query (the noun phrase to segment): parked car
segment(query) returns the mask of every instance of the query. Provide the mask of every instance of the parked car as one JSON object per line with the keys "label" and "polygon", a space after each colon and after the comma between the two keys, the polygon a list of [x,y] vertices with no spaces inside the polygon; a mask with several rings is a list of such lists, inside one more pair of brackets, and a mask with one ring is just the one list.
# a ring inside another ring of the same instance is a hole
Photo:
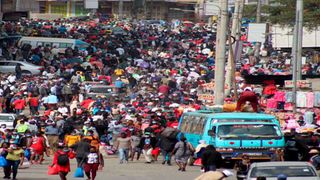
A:
{"label": "parked car", "polygon": [[38,66],[30,63],[21,61],[7,60],[1,60],[0,63],[0,72],[3,73],[15,73],[15,68],[17,64],[20,64],[21,66],[22,74],[25,75],[37,75],[41,74],[41,71],[45,69],[41,66]]}
{"label": "parked car", "polygon": [[1,125],[5,124],[8,129],[13,129],[15,127],[16,123],[15,118],[16,120],[16,116],[15,114],[1,113],[0,114],[0,125]]}
{"label": "parked car", "polygon": [[105,97],[112,96],[114,94],[116,94],[115,88],[114,86],[102,85],[92,85],[92,87],[90,87],[88,94],[87,92],[87,97],[92,97],[90,98],[95,99],[99,96],[107,96]]}
{"label": "parked car", "polygon": [[247,180],[254,180],[258,177],[262,176],[267,178],[267,180],[277,180],[277,176],[281,174],[283,174],[287,176],[287,180],[319,180],[319,177],[316,170],[310,163],[306,162],[262,162],[260,163],[253,163],[250,168],[248,173]]}

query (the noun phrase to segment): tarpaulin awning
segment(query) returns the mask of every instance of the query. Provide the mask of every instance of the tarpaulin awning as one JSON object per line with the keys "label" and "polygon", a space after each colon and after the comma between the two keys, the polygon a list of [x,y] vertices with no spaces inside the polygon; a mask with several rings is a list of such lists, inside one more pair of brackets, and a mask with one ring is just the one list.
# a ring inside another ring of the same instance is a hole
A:
{"label": "tarpaulin awning", "polygon": [[[286,80],[292,80],[292,75],[246,75],[248,76],[244,76],[244,78],[247,84],[263,84],[264,81],[268,80],[272,80],[278,85],[284,86]],[[320,75],[302,75],[302,79],[303,79],[312,78],[310,79],[316,78],[320,78]]]}

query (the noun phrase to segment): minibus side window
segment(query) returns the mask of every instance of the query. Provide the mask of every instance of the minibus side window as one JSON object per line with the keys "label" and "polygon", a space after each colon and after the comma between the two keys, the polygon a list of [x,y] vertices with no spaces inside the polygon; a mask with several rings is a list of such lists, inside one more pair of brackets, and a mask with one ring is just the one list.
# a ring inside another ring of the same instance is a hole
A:
{"label": "minibus side window", "polygon": [[59,48],[66,48],[66,43],[59,43]]}
{"label": "minibus side window", "polygon": [[43,46],[43,42],[37,42],[36,45],[39,46]]}
{"label": "minibus side window", "polygon": [[52,43],[48,42],[44,42],[43,46],[44,45],[45,48],[47,46],[52,47]]}
{"label": "minibus side window", "polygon": [[59,43],[52,43],[52,47],[60,48],[59,47]]}
{"label": "minibus side window", "polygon": [[187,119],[190,117],[186,115],[184,116],[183,117],[181,124],[181,130],[182,132],[186,132],[187,126]]}
{"label": "minibus side window", "polygon": [[205,119],[207,118],[203,117],[199,117],[199,121],[198,119],[197,124],[195,124],[196,128],[195,127],[195,132],[194,133],[198,134],[202,134],[203,132],[203,131],[205,124]]}
{"label": "minibus side window", "polygon": [[191,133],[194,134],[199,134],[197,133],[198,127],[199,122],[200,124],[200,118],[202,117],[195,117],[191,123]]}
{"label": "minibus side window", "polygon": [[22,40],[21,45],[27,44],[31,44],[31,41],[23,41]]}
{"label": "minibus side window", "polygon": [[190,133],[192,128],[192,121],[193,117],[192,116],[188,116],[188,118],[186,120],[186,125],[185,132]]}

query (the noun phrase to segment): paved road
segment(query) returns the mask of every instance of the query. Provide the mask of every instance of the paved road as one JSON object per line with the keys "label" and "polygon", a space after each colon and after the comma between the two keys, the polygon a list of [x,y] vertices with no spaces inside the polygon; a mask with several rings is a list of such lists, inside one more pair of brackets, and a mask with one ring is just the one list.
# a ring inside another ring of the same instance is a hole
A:
{"label": "paved road", "polygon": [[[127,164],[119,164],[116,157],[112,156],[105,159],[105,168],[101,171],[99,171],[96,180],[133,180],[191,180],[198,176],[201,172],[199,167],[192,167],[188,166],[186,172],[177,172],[177,166],[171,166],[163,165],[159,162],[152,164],[145,164],[143,158],[139,161],[130,162]],[[47,167],[50,163],[49,159],[44,162],[44,165],[35,165],[27,169],[20,169],[17,179],[21,180],[59,180],[58,176],[47,176]],[[78,178],[73,178],[73,174],[75,169],[75,160],[72,160],[72,171],[68,174],[68,179],[80,179]],[[233,178],[228,178],[231,180],[235,180],[234,176]]]}

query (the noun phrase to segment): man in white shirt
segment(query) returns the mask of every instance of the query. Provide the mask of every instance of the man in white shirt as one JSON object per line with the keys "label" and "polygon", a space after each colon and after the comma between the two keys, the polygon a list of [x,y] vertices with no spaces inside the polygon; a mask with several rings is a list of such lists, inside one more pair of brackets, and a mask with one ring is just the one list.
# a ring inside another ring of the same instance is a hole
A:
{"label": "man in white shirt", "polygon": [[63,115],[67,115],[68,113],[68,108],[66,106],[62,105],[63,106],[59,106],[58,111],[59,112]]}

